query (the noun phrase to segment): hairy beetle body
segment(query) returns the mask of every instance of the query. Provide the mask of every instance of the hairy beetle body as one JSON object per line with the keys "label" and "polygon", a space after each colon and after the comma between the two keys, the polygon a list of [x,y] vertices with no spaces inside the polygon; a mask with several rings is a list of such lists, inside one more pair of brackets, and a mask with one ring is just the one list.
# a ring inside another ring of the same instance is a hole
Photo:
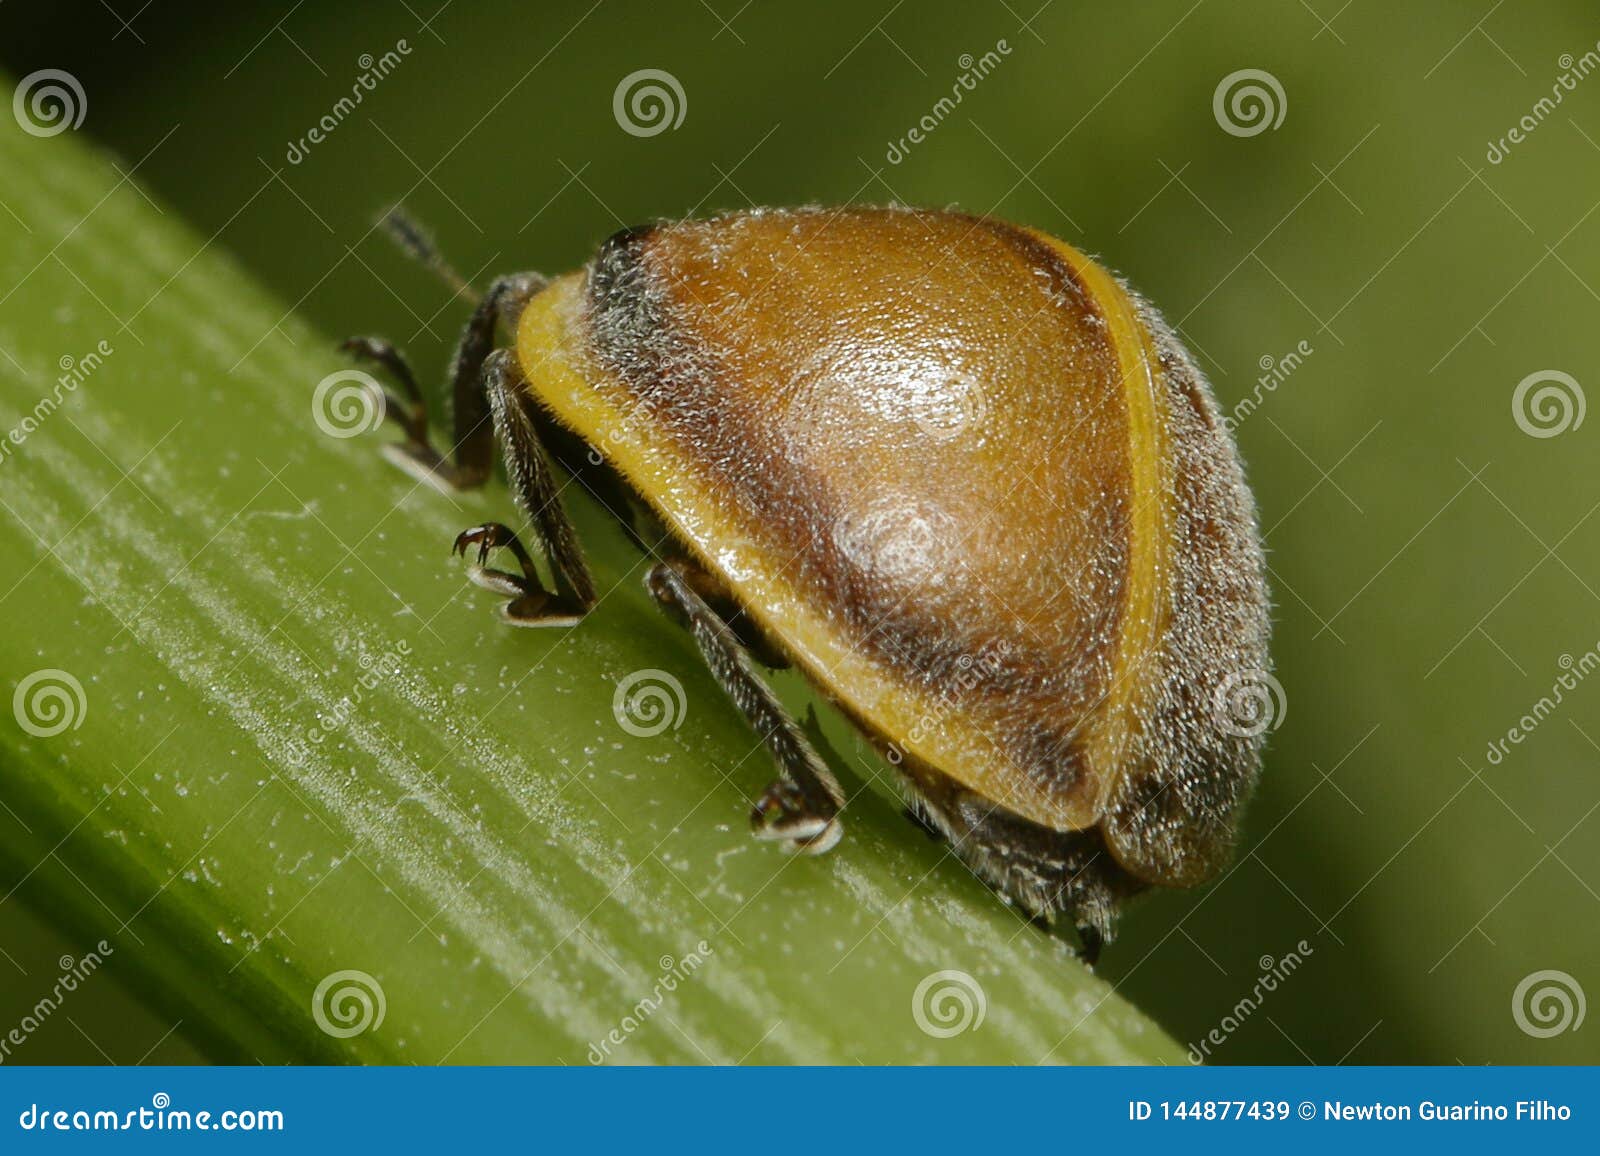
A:
{"label": "hairy beetle body", "polygon": [[1052,832],[1102,827],[1113,857],[1139,881],[1184,886],[1212,874],[1228,854],[1237,810],[1256,777],[1256,740],[1215,727],[1210,695],[1233,674],[1263,669],[1269,627],[1252,501],[1203,379],[1156,313],[1090,259],[1047,236],[954,213],[857,209],[762,212],[627,231],[611,241],[585,271],[557,281],[523,313],[518,346],[530,389],[566,424],[612,461],[777,643],[894,758],[951,781]]}
{"label": "hairy beetle body", "polygon": [[[1253,500],[1204,378],[1156,310],[1088,256],[1039,232],[953,211],[856,208],[751,211],[631,229],[611,237],[583,270],[555,279],[501,279],[479,307],[456,362],[458,464],[447,467],[427,444],[420,404],[403,420],[411,436],[399,458],[462,485],[481,480],[488,448],[472,432],[490,411],[518,493],[551,560],[557,590],[546,590],[513,532],[495,523],[466,533],[457,544],[515,549],[525,574],[475,569],[479,582],[513,598],[507,617],[522,625],[570,624],[594,602],[593,586],[542,460],[535,422],[551,419],[588,445],[672,531],[688,558],[654,567],[649,587],[692,631],[713,672],[770,747],[783,773],[756,805],[756,832],[814,852],[838,840],[843,791],[754,671],[722,604],[753,624],[760,643],[799,667],[895,764],[919,814],[984,878],[1035,916],[1071,911],[1093,955],[1123,899],[1148,885],[1192,886],[1221,869],[1259,769],[1261,736],[1220,709],[1218,697],[1266,674],[1269,608]],[[516,325],[515,359],[488,352],[497,318]],[[369,340],[356,351],[404,370],[392,347]]]}

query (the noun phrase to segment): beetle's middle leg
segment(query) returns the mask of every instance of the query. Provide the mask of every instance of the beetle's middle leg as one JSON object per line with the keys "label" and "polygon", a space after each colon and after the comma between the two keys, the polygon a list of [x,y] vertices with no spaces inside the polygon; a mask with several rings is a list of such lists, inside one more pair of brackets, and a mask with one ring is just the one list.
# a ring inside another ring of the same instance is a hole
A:
{"label": "beetle's middle leg", "polygon": [[688,628],[716,680],[760,737],[777,762],[781,773],[758,798],[751,817],[753,831],[758,837],[782,841],[791,850],[815,854],[831,849],[842,835],[842,823],[838,815],[846,800],[839,784],[780,701],[760,677],[747,650],[728,623],[713,610],[697,587],[704,587],[691,563],[662,561],[650,569],[646,581],[651,594]]}
{"label": "beetle's middle leg", "polygon": [[448,457],[434,448],[429,436],[425,402],[409,364],[393,344],[379,337],[351,337],[340,348],[385,369],[399,384],[405,396],[398,399],[385,391],[385,417],[400,425],[406,440],[384,448],[385,455],[410,473],[432,483],[459,489],[481,486],[493,471],[494,433],[483,370],[492,351],[498,325],[513,329],[527,302],[548,284],[548,279],[538,273],[520,273],[497,278],[474,309],[456,349],[450,373],[453,408],[453,449]]}

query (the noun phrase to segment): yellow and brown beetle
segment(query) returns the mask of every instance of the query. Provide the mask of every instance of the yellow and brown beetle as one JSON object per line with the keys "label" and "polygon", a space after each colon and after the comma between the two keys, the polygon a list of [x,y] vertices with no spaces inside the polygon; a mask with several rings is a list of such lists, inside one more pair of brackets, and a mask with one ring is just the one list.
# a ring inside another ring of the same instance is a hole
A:
{"label": "yellow and brown beetle", "polygon": [[[775,756],[780,773],[755,804],[754,833],[815,853],[839,840],[844,791],[758,674],[751,656],[794,664],[891,759],[917,814],[986,881],[1034,917],[1070,913],[1092,959],[1123,900],[1150,885],[1185,887],[1211,878],[1228,859],[1242,807],[1258,777],[1261,739],[1215,708],[1219,690],[1264,674],[1270,611],[1254,503],[1204,377],[1159,314],[1124,283],[1074,248],[1034,230],[951,211],[857,208],[752,211],[630,229],[611,237],[584,269],[552,280],[532,273],[500,278],[476,307],[453,364],[455,452],[448,463],[431,447],[416,382],[391,345],[355,338],[346,347],[389,368],[408,392],[386,408],[408,432],[391,454],[414,470],[456,486],[480,485],[491,473],[495,441],[554,581],[548,588],[513,531],[494,523],[464,532],[456,548],[479,547],[474,580],[509,597],[505,617],[519,625],[572,625],[595,603],[595,589],[542,446],[558,447],[563,465],[586,452],[670,533],[678,554],[649,570],[648,588],[692,633],[712,672]],[[485,567],[494,547],[514,552],[520,575]],[[411,225],[395,229],[419,256],[440,263]],[[492,349],[498,324],[515,334],[514,350]]]}

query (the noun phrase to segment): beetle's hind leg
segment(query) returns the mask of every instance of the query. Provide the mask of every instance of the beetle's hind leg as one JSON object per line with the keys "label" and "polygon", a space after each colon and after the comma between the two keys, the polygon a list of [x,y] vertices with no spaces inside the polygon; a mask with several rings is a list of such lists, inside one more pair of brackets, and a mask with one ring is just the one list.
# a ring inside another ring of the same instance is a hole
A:
{"label": "beetle's hind leg", "polygon": [[405,397],[398,399],[385,390],[385,418],[394,421],[405,433],[405,441],[385,447],[385,455],[410,473],[442,488],[469,489],[484,484],[493,469],[494,429],[484,387],[484,365],[491,354],[498,324],[513,329],[528,301],[549,283],[538,273],[520,273],[497,278],[474,309],[456,349],[450,374],[453,405],[453,448],[448,458],[434,447],[429,436],[425,402],[409,364],[392,343],[380,337],[351,337],[339,348],[384,369],[400,386]]}
{"label": "beetle's hind leg", "polygon": [[1105,945],[1114,940],[1116,916],[1122,905],[1147,887],[1121,867],[1107,849],[1100,829],[1060,832],[1043,827],[963,787],[943,775],[908,759],[898,766],[912,796],[912,809],[919,823],[940,833],[975,874],[1037,925],[1048,929],[1058,914],[1069,916],[1081,941],[1080,957],[1092,967]]}
{"label": "beetle's hind leg", "polygon": [[788,712],[758,674],[748,651],[724,619],[713,610],[697,588],[705,584],[692,566],[683,562],[658,562],[646,577],[649,591],[688,628],[716,680],[763,741],[779,766],[780,774],[758,798],[750,821],[757,837],[782,841],[789,850],[814,854],[828,850],[838,842],[843,830],[839,814],[845,800],[841,787]]}
{"label": "beetle's hind leg", "polygon": [[[513,530],[499,523],[486,523],[463,532],[454,543],[453,552],[464,555],[475,544],[479,556],[470,576],[476,584],[512,599],[501,611],[506,621],[518,626],[568,626],[577,623],[596,601],[595,588],[575,532],[562,505],[555,480],[538,438],[529,398],[513,353],[498,349],[483,361],[481,391],[491,412],[494,432],[502,445],[512,486],[551,568],[555,589],[545,587],[532,557]],[[508,548],[521,566],[521,576],[486,566],[491,549]]]}

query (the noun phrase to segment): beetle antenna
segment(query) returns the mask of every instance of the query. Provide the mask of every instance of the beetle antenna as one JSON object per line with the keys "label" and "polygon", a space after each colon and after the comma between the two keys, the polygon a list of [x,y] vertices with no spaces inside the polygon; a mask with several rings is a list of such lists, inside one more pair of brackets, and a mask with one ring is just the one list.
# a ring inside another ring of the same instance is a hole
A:
{"label": "beetle antenna", "polygon": [[397,246],[408,255],[428,268],[459,294],[465,296],[475,304],[482,296],[442,255],[430,234],[400,206],[396,205],[383,215],[378,223]]}

